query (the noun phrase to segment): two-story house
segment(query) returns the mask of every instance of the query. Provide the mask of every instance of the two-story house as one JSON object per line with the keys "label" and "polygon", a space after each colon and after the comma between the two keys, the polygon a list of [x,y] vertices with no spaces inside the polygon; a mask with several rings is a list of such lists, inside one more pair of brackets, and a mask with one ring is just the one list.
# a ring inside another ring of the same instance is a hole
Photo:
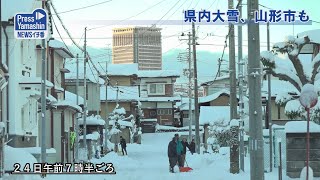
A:
{"label": "two-story house", "polygon": [[[19,10],[18,6],[12,14],[6,14],[2,22],[2,59],[5,59],[9,68],[9,72],[8,85],[5,94],[6,100],[3,99],[6,103],[8,107],[6,111],[8,113],[6,117],[4,117],[7,122],[7,132],[11,141],[7,144],[14,147],[34,147],[39,145],[38,132],[38,121],[40,117],[39,99],[41,95],[41,78],[37,77],[37,69],[34,65],[41,59],[38,48],[41,43],[41,40],[19,40],[14,38],[14,34],[13,19],[14,13],[21,11],[23,8]],[[53,84],[50,81],[46,81],[46,88],[49,89],[53,88]],[[48,94],[47,101],[49,103],[56,100],[55,98]],[[35,7],[41,7],[40,1],[39,3],[35,3]]]}
{"label": "two-story house", "polygon": [[[46,133],[46,142],[48,142],[47,147],[54,148],[56,151],[56,162],[72,162],[74,156],[73,155],[70,139],[71,132],[74,131],[74,123],[76,120],[76,113],[82,112],[82,108],[75,103],[77,102],[66,99],[66,94],[70,94],[69,92],[65,92],[65,74],[70,72],[65,66],[65,62],[67,58],[75,58],[72,54],[65,45],[65,44],[59,41],[51,39],[48,44],[49,45],[48,49],[47,74],[47,79],[54,83],[54,87],[49,92],[57,101],[53,103],[49,113],[47,114],[47,118],[49,123],[46,124],[47,128]],[[42,63],[39,61],[38,65]],[[40,76],[40,71],[38,71],[38,72]]]}
{"label": "two-story house", "polygon": [[174,122],[174,107],[176,102],[180,101],[180,97],[175,96],[173,95],[174,89],[174,84],[179,76],[178,72],[174,71],[164,70],[152,70],[148,71],[138,71],[138,80],[140,96],[140,100],[142,104],[142,109],[144,113],[144,118],[149,119],[157,119],[157,123],[161,125],[174,125],[179,122]]}
{"label": "two-story house", "polygon": [[[138,64],[112,64],[108,66],[108,72],[107,72],[109,80],[108,93],[107,101],[110,102],[109,108],[109,112],[111,112],[115,106],[115,102],[117,101],[131,114],[135,113],[137,100],[141,102],[141,107],[144,113],[144,119],[154,119],[161,125],[174,125],[174,108],[175,102],[179,101],[180,98],[174,96],[174,84],[179,75],[177,71],[159,70],[138,70]],[[105,87],[102,87],[101,94],[101,99],[105,102]],[[105,112],[101,114],[105,117]]]}

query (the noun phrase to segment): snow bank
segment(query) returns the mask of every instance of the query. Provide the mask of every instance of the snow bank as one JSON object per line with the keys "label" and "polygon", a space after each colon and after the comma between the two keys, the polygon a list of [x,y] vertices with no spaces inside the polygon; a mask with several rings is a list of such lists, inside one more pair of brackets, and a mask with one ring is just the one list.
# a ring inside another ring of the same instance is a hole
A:
{"label": "snow bank", "polygon": [[[288,133],[306,133],[307,131],[307,121],[289,121],[291,122],[287,122],[285,126],[285,132]],[[310,127],[309,132],[314,133],[320,133],[320,125],[317,124],[311,121],[310,122]]]}
{"label": "snow bank", "polygon": [[10,171],[14,170],[14,165],[15,163],[19,163],[24,166],[27,163],[34,164],[32,163],[37,163],[37,161],[35,157],[28,152],[20,148],[14,148],[9,146],[5,146],[5,150],[4,161],[5,162],[4,167],[6,171]]}
{"label": "snow bank", "polygon": [[[24,150],[32,154],[41,154],[41,147],[27,147],[23,148],[18,148]],[[46,153],[48,153],[52,154],[56,153],[56,150],[53,148],[49,148],[51,149],[46,149]]]}

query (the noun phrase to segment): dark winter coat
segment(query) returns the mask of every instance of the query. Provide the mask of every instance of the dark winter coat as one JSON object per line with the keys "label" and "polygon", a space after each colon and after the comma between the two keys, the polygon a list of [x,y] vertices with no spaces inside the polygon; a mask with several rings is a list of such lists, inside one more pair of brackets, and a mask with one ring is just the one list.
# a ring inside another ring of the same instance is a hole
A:
{"label": "dark winter coat", "polygon": [[125,148],[126,146],[126,142],[124,138],[123,137],[120,141],[120,144],[122,148]]}
{"label": "dark winter coat", "polygon": [[183,142],[182,140],[183,149],[182,154],[186,154],[186,152],[187,146],[188,148],[191,152],[188,142]]}
{"label": "dark winter coat", "polygon": [[189,149],[192,154],[195,153],[195,142],[191,142],[189,146]]}
{"label": "dark winter coat", "polygon": [[177,157],[177,144],[174,139],[173,140],[169,142],[168,147],[168,157],[170,158]]}

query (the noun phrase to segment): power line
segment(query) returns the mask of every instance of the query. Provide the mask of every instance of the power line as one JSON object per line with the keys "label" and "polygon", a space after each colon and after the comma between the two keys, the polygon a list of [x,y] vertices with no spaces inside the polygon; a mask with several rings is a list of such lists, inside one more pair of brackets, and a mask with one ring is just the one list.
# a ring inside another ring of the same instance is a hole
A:
{"label": "power line", "polygon": [[66,44],[64,40],[62,38],[60,33],[54,20],[54,18],[52,18],[52,21],[58,34],[60,38],[63,42],[69,52],[71,52],[69,48]]}
{"label": "power line", "polygon": [[54,15],[66,13],[75,11],[84,9],[92,7],[103,4],[109,2],[113,1],[111,0],[107,0],[109,1],[105,1],[98,3],[86,6],[78,8],[65,11],[59,12],[55,14],[52,15]]}
{"label": "power line", "polygon": [[[138,13],[134,15],[119,21],[117,22],[119,23],[127,20],[137,16],[151,9],[164,2],[168,0],[162,0],[157,3],[149,7]],[[103,28],[108,26],[112,26],[110,25],[103,25],[105,26],[101,26],[89,29],[87,30],[91,30]]]}

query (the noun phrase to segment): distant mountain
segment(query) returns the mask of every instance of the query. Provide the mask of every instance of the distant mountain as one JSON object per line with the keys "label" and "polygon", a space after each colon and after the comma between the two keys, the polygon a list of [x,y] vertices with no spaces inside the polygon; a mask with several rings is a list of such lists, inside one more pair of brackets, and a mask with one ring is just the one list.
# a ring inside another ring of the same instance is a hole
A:
{"label": "distant mountain", "polygon": [[[205,51],[198,51],[197,54],[197,62],[198,76],[199,82],[204,82],[202,81],[210,80],[214,78],[217,72],[218,66],[218,59],[221,58],[221,53]],[[163,55],[163,69],[168,70],[175,70],[180,71],[182,76],[183,74],[183,70],[184,68],[188,68],[188,62],[186,61],[182,62],[178,60],[178,56],[180,52],[185,52],[179,49],[173,49]],[[186,82],[188,81],[186,77],[180,77],[177,82]],[[222,69],[229,68],[224,65],[223,64]],[[228,59],[228,56],[224,56],[224,59]],[[192,66],[193,68],[193,63]]]}

